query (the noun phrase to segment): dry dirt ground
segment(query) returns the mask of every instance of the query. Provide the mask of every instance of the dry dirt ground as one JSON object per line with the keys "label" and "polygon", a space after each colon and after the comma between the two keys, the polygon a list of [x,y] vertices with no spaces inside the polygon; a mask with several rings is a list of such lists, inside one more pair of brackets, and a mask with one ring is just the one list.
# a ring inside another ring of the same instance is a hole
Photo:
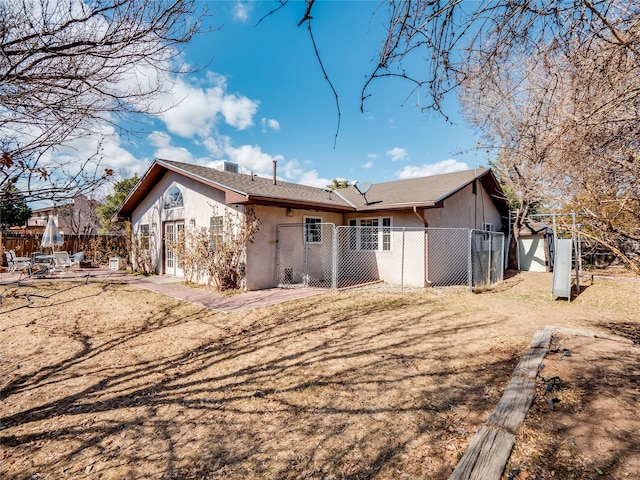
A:
{"label": "dry dirt ground", "polygon": [[638,410],[640,359],[640,283],[600,281],[585,287],[572,302],[551,299],[551,277],[547,274],[519,273],[491,291],[474,295],[458,288],[401,293],[356,290],[332,292],[302,300],[235,314],[217,313],[126,284],[110,283],[44,283],[28,287],[0,286],[0,479],[301,479],[447,479],[476,431],[493,411],[520,357],[526,352],[535,331],[551,325],[615,334],[634,340],[636,344],[558,334],[539,378],[539,395],[520,431],[504,478],[547,479],[636,478],[640,468],[640,416]]}

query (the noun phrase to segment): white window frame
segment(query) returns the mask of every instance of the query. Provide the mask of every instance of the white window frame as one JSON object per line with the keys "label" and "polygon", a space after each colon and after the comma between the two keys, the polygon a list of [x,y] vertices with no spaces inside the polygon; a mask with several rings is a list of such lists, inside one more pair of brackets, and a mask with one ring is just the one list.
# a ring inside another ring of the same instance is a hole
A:
{"label": "white window frame", "polygon": [[210,245],[210,249],[215,251],[219,245],[224,242],[224,215],[215,215],[210,217],[209,228],[210,236],[211,240]]}
{"label": "white window frame", "polygon": [[[349,243],[350,250],[368,252],[385,252],[393,250],[391,230],[393,226],[393,217],[387,216],[383,217],[371,217],[355,218],[349,219],[349,227],[358,227],[350,231],[352,231]],[[375,236],[376,248],[363,248],[362,236],[366,228],[377,229],[377,232],[371,234]],[[366,223],[377,221],[376,225],[362,225],[363,221]]]}
{"label": "white window frame", "polygon": [[[175,184],[172,184],[166,191],[163,197],[163,210],[171,210],[184,207],[184,196],[182,188]],[[169,196],[170,192],[175,189],[180,193],[176,197],[176,205],[168,204]]]}
{"label": "white window frame", "polygon": [[[493,233],[495,231],[493,222],[483,222],[482,225],[482,231],[485,232],[491,232]],[[483,235],[483,240],[484,242],[488,242],[490,238],[490,234],[486,233],[484,234]]]}
{"label": "white window frame", "polygon": [[305,244],[322,244],[323,239],[322,230],[322,225],[323,221],[322,217],[312,216],[303,216],[304,225],[303,232],[303,239]]}
{"label": "white window frame", "polygon": [[140,225],[139,232],[138,238],[139,236],[139,245],[141,249],[146,251],[150,250],[151,246],[151,232],[149,223],[145,223]]}

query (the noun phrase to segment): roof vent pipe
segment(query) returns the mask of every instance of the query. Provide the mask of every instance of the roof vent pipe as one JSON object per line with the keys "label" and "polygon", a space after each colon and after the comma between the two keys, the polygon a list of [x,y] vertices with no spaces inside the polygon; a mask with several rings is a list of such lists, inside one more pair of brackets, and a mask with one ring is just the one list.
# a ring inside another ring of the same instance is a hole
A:
{"label": "roof vent pipe", "polygon": [[277,176],[277,160],[273,160],[273,184],[276,185],[277,185],[276,174]]}

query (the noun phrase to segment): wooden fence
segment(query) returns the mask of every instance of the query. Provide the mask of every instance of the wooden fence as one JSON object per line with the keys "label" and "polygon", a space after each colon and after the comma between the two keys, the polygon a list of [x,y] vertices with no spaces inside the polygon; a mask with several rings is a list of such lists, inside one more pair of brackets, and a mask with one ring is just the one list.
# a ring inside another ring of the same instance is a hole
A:
{"label": "wooden fence", "polygon": [[[64,245],[54,248],[57,250],[66,251],[72,254],[81,251],[85,251],[85,260],[96,266],[108,264],[108,258],[117,256],[129,259],[129,242],[125,236],[117,235],[64,235]],[[41,247],[41,235],[27,234],[20,234],[9,231],[2,231],[2,247],[3,251],[14,250],[17,256],[31,256],[32,253],[49,251]],[[2,254],[2,263],[6,264],[6,258]]]}

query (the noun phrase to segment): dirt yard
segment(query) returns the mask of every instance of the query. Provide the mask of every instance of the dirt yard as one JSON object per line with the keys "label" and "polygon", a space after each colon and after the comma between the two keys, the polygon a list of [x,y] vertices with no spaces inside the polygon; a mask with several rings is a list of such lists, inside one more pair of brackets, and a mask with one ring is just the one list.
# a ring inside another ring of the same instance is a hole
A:
{"label": "dirt yard", "polygon": [[473,436],[494,409],[535,331],[550,325],[621,335],[636,344],[564,335],[556,336],[539,380],[539,395],[521,429],[504,478],[521,479],[636,478],[640,467],[640,416],[638,410],[640,379],[640,282],[595,281],[571,302],[551,299],[549,274],[520,273],[493,290],[475,295],[459,288],[402,293],[355,290],[328,293],[300,301],[234,314],[217,313],[128,285],[113,283],[42,283],[35,287],[0,287],[0,479],[369,479],[447,479]]}

